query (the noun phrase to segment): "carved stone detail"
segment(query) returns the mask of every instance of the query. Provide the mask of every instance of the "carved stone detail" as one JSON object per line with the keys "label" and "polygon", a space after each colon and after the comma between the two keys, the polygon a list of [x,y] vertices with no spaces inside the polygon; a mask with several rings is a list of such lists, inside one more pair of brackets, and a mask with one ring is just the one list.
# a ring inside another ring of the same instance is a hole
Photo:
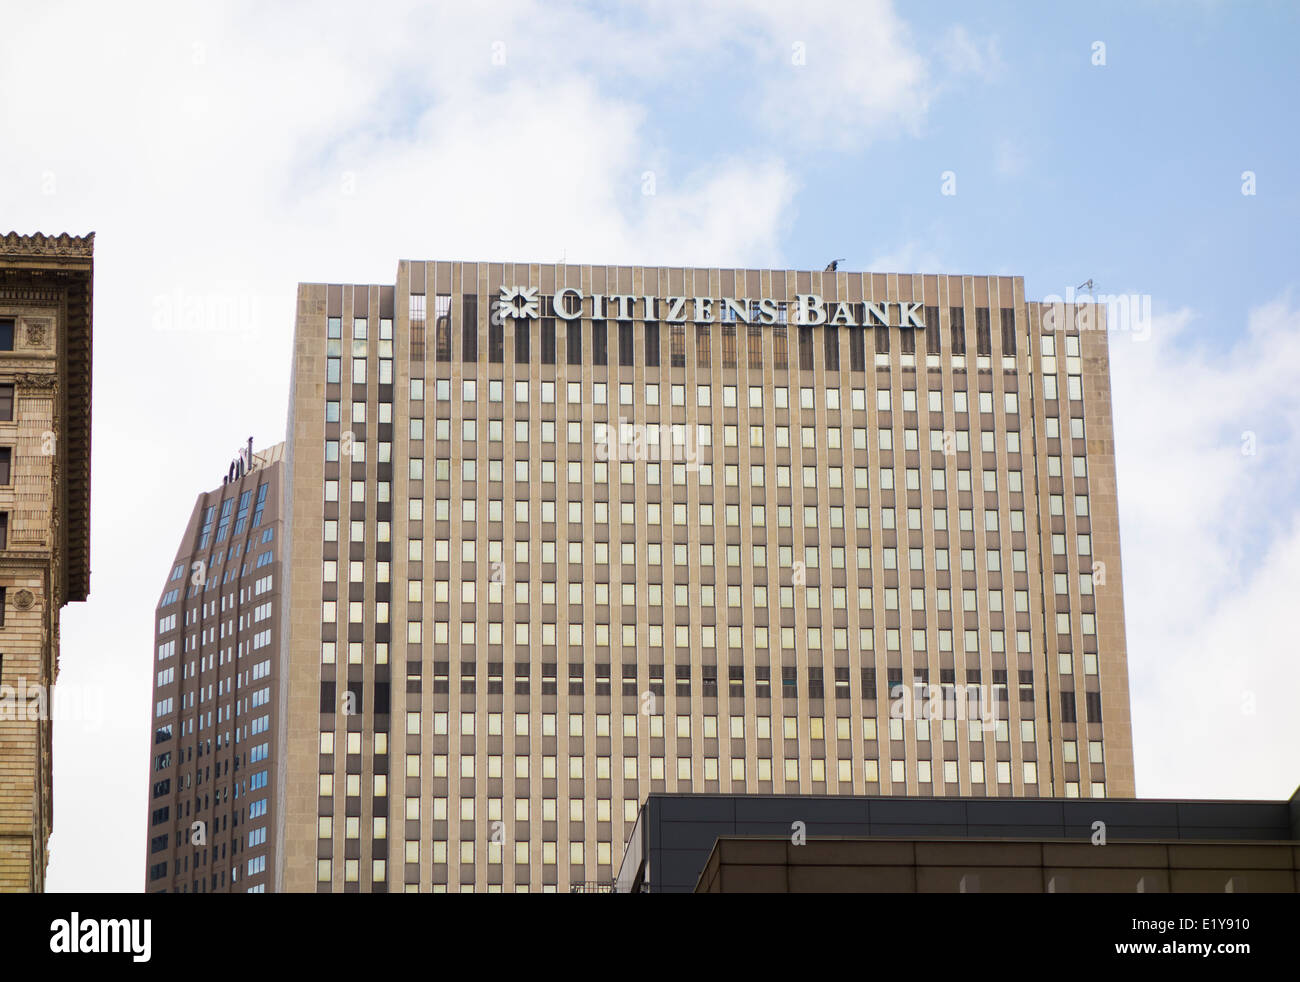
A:
{"label": "carved stone detail", "polygon": [[58,307],[62,301],[62,294],[57,290],[18,285],[17,286],[5,284],[0,286],[0,301],[7,304],[40,307]]}
{"label": "carved stone detail", "polygon": [[74,236],[64,233],[57,236],[48,236],[42,233],[23,235],[16,232],[12,232],[0,237],[0,255],[39,255],[85,257],[93,257],[94,233],[83,236]]}
{"label": "carved stone detail", "polygon": [[35,596],[32,591],[25,589],[21,589],[14,594],[13,605],[17,610],[30,610],[35,604]]}
{"label": "carved stone detail", "polygon": [[58,384],[58,377],[53,373],[19,373],[12,376],[15,386],[33,389],[56,389]]}
{"label": "carved stone detail", "polygon": [[47,347],[50,330],[48,321],[31,321],[26,324],[26,342],[29,347]]}

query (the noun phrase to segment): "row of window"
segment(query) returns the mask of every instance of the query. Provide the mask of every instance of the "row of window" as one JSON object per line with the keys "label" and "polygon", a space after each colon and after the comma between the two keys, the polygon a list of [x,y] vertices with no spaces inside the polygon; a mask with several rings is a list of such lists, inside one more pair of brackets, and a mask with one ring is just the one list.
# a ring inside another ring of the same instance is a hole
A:
{"label": "row of window", "polygon": [[[829,490],[845,489],[845,468],[838,465],[829,466],[776,464],[771,469],[776,488],[792,488],[796,474],[803,489],[816,489],[819,485],[819,474]],[[872,486],[871,471],[876,473],[876,487],[883,491],[905,490],[920,491],[922,486],[921,468],[904,468],[901,489],[895,478],[895,467],[851,467],[852,489],[867,490]],[[514,470],[515,482],[521,484],[536,480],[543,484],[556,484],[556,462],[516,460]],[[685,485],[687,474],[694,474],[698,487],[714,487],[714,468],[711,463],[702,461],[692,467],[673,465],[673,486]],[[592,482],[583,480],[576,461],[567,461],[566,477],[569,484],[583,488],[610,484],[608,464],[595,462]],[[722,486],[739,488],[741,484],[741,465],[725,462],[722,466]],[[751,464],[748,468],[749,486],[765,487],[769,484],[767,464]],[[451,459],[436,458],[429,476],[433,481],[451,480]],[[411,481],[426,480],[425,458],[409,458],[408,474]],[[1070,475],[1076,479],[1087,479],[1087,457],[1073,455],[1070,459]],[[645,486],[661,486],[661,466],[656,463],[645,464]],[[929,482],[933,491],[947,491],[947,470],[933,468]],[[972,491],[971,470],[958,467],[954,491]],[[1053,454],[1047,461],[1048,477],[1064,478],[1063,459]],[[488,462],[488,481],[503,483],[503,462],[493,459]],[[1019,469],[1007,472],[1008,489],[1013,493],[1022,493],[1022,480]],[[634,463],[620,464],[620,483],[635,484]],[[461,480],[476,481],[477,469],[475,461],[462,461]],[[338,501],[338,484],[331,478],[325,482],[326,501]],[[385,503],[390,500],[390,482],[380,481],[377,487],[378,502]],[[984,471],[985,492],[996,493],[996,471]],[[365,490],[354,486],[358,500],[363,500]],[[327,452],[326,460],[337,460],[337,452],[332,456]],[[475,498],[466,498],[466,502],[473,505]]]}
{"label": "row of window", "polygon": [[[669,586],[668,603],[681,608],[713,609],[723,588],[722,606],[738,609],[747,605],[759,610],[771,610],[767,585],[755,584],[745,593],[739,585],[717,586],[713,584],[689,585],[681,583]],[[827,587],[807,583],[776,587],[775,600],[782,609],[821,609],[824,589],[830,609],[849,610],[850,593],[846,587],[835,585]],[[564,596],[563,586],[549,579],[533,584],[527,580],[517,581],[508,593],[503,581],[490,578],[486,585],[486,603],[501,605],[509,595],[518,607],[526,607],[533,598],[545,606],[556,607]],[[871,586],[859,586],[856,591],[856,606],[860,611],[905,609],[899,602],[908,595],[908,588],[885,587],[874,594]],[[982,604],[977,589],[958,589],[959,609],[971,614],[982,609],[998,615],[1004,611],[1004,591],[996,586],[985,589]],[[638,587],[634,581],[618,585],[613,594],[608,582],[595,582],[591,597],[598,608],[620,603],[624,608],[636,608]],[[433,580],[427,593],[423,579],[412,579],[407,582],[407,601],[415,604],[427,600],[441,604],[450,603],[453,595],[449,579]],[[650,610],[664,608],[666,591],[663,584],[651,583],[640,585]],[[461,580],[460,604],[473,606],[480,598],[480,586],[476,580]],[[934,607],[941,612],[953,611],[953,591],[946,585],[934,590]],[[360,600],[344,602],[350,623],[363,623],[369,606]],[[582,581],[568,582],[567,602],[571,608],[584,604],[585,589]],[[1012,594],[1015,613],[1029,613],[1029,591],[1019,589],[1006,592]],[[910,610],[926,611],[926,589],[913,586],[910,590]],[[1053,588],[1067,598],[1070,592],[1070,574],[1061,573],[1053,575]],[[324,582],[337,581],[337,561],[326,560]],[[1082,574],[1087,586],[1079,591],[1086,596],[1092,593],[1092,575]],[[356,570],[352,582],[362,582]],[[883,606],[874,602],[883,596]],[[388,618],[375,618],[380,624]]]}
{"label": "row of window", "polygon": [[[661,384],[652,382],[641,385],[642,399],[639,404],[635,398],[636,386],[630,382],[613,383],[591,382],[591,399],[583,400],[583,382],[571,381],[566,384],[568,405],[611,406],[610,387],[616,387],[617,406],[661,406]],[[846,409],[865,413],[867,407],[867,388],[850,388],[847,408],[843,402],[843,390],[835,385],[820,388],[826,410],[836,412]],[[874,390],[877,412],[918,412],[918,394],[915,388],[903,388],[899,405],[895,407],[891,388],[884,387]],[[515,405],[530,405],[532,385],[537,384],[540,404],[555,404],[559,382],[516,380],[513,384]],[[765,393],[771,393],[772,405],[777,409],[791,408],[789,387],[750,385],[746,404],[749,408],[764,409]],[[478,380],[464,379],[460,386],[460,405],[475,404],[478,400]],[[668,405],[678,407],[687,406],[687,385],[675,383],[668,386]],[[740,387],[732,384],[721,385],[721,407],[739,408]],[[992,391],[974,392],[976,412],[986,414],[994,413],[995,397]],[[434,379],[434,398],[436,402],[452,402],[452,382],[448,379]],[[487,385],[489,404],[503,404],[506,382],[492,378]],[[695,386],[695,405],[700,408],[712,408],[713,386],[702,384]],[[805,386],[798,389],[800,410],[817,409],[816,388]],[[953,412],[970,413],[970,393],[963,387],[953,391]],[[927,412],[934,413],[944,412],[941,389],[933,388],[925,392]],[[1002,409],[1009,414],[1019,413],[1018,392],[1003,393]],[[411,402],[422,402],[425,398],[425,379],[411,378]],[[326,404],[326,422],[340,422],[341,402],[329,399]],[[1082,399],[1080,375],[1069,375],[1066,384],[1074,400]],[[366,422],[364,402],[353,402],[353,422]],[[377,422],[388,423],[392,418],[381,416]],[[380,402],[381,415],[389,404]]]}
{"label": "row of window", "polygon": [[[689,448],[689,457],[694,464],[698,451],[715,446],[713,423],[633,423],[622,419],[618,423],[594,422],[591,427],[591,442],[596,446],[598,460],[646,460],[657,466],[666,459],[681,459],[685,453],[676,448]],[[758,450],[766,447],[816,449],[820,438],[828,449],[837,450],[849,446],[862,452],[869,448],[869,430],[864,427],[848,427],[848,437],[839,425],[818,426],[802,425],[792,434],[790,425],[778,424],[770,429],[763,423],[746,426],[747,446]],[[513,421],[513,443],[526,446],[536,433],[542,443],[555,443],[561,431],[569,444],[583,444],[584,423],[573,419],[565,422],[542,420],[535,428],[529,419]],[[929,450],[947,456],[970,453],[974,445],[969,429],[927,429]],[[876,429],[876,448],[884,453],[892,450],[920,451],[922,430],[911,427],[902,429],[902,444],[895,443],[893,428],[883,427]],[[488,419],[485,436],[489,443],[505,443],[507,428],[504,419]],[[720,426],[722,447],[740,447],[742,430],[737,423]],[[476,443],[481,428],[477,419],[464,419],[460,427],[461,443]],[[450,419],[434,420],[433,439],[441,443],[451,441],[452,429]],[[410,442],[415,445],[427,437],[423,418],[409,419]],[[980,451],[986,454],[996,453],[996,433],[986,430],[978,433]],[[1021,434],[1014,429],[1005,434],[1005,453],[1021,454]],[[344,455],[350,455],[353,444],[364,443],[366,438],[350,430]],[[476,448],[463,447],[464,466],[474,468]],[[1082,421],[1071,427],[1076,441],[1083,441]],[[663,443],[674,448],[674,454],[656,449]],[[1059,424],[1052,439],[1060,439]],[[419,449],[411,447],[412,452],[419,456]]]}
{"label": "row of window", "polygon": [[[657,500],[612,502],[615,524],[629,525],[695,527],[711,540],[715,524],[729,528],[765,529],[770,508],[777,529],[794,529],[794,516],[801,510],[799,527],[816,531],[823,523],[818,505],[804,505],[752,503],[744,511],[739,503],[702,502],[694,505],[669,499],[667,503]],[[487,498],[483,517],[492,524],[504,524],[508,513],[513,525],[525,527],[515,530],[526,535],[530,517],[548,526],[565,519],[570,526],[583,523],[584,503],[581,498],[558,502],[551,497],[512,499],[509,513],[500,497]],[[923,509],[914,507],[905,509],[908,530],[949,532],[948,508]],[[985,472],[981,515],[983,531],[997,533],[1002,523],[997,505],[996,473]],[[597,500],[587,504],[598,533],[608,533],[611,520],[611,501]],[[835,500],[824,511],[829,529],[846,529],[846,506]],[[459,516],[462,522],[475,522],[480,516],[480,503],[474,496],[460,499]],[[951,531],[969,533],[975,531],[975,508],[957,508],[957,523]],[[366,520],[343,521],[344,539],[355,542],[366,541]],[[853,529],[870,529],[870,506],[847,506]],[[452,519],[451,498],[433,498],[432,520],[445,523]],[[1009,509],[1008,530],[1019,534],[1026,531],[1025,511],[1014,506]],[[880,508],[881,528],[887,532],[898,530],[896,507],[887,505]],[[408,520],[420,523],[426,518],[423,498],[408,499]],[[339,541],[339,519],[326,518],[323,541]],[[1086,520],[1089,516],[1086,494],[1074,496],[1074,517]],[[1049,503],[1051,517],[1064,517],[1064,496],[1053,494]],[[391,522],[379,521],[374,529],[379,542],[391,540]],[[906,469],[904,490],[920,491],[919,474]],[[767,488],[762,467],[751,468],[751,487]],[[1008,473],[1009,494],[1022,494],[1019,471]],[[930,490],[941,493],[949,490],[941,472],[933,473]],[[1090,535],[1079,531],[1076,544],[1081,554],[1091,554]],[[955,491],[971,493],[970,471],[962,470]],[[338,502],[338,481],[326,481],[326,502]],[[816,474],[804,472],[804,488],[815,488]],[[1064,532],[1058,532],[1059,549],[1053,548],[1055,554],[1065,554]],[[883,490],[895,490],[892,476],[883,479]],[[356,488],[350,504],[365,500]],[[924,515],[933,517],[929,527],[922,526]],[[416,524],[410,531],[418,537],[422,529]],[[534,494],[547,495],[546,490],[533,488]]]}
{"label": "row of window", "polygon": [[[742,565],[741,545],[724,546],[719,560],[713,543],[699,543],[698,551],[684,543],[672,543],[668,565],[687,569],[692,555],[698,555],[701,569],[722,565],[738,568]],[[645,545],[643,553],[638,556],[634,542],[615,543],[615,553],[624,565],[643,564],[653,567],[665,566],[664,552],[670,547],[653,541]],[[793,569],[796,558],[806,570],[819,568],[819,545],[813,543],[804,545],[801,556],[791,545],[778,545],[775,551],[778,562],[775,568],[779,580],[782,570]],[[1027,551],[1012,549],[1010,567],[1004,566],[1002,554],[995,546],[984,551],[984,567],[991,572],[1028,572]],[[592,558],[596,566],[608,566],[612,560],[610,542],[598,541],[592,544]],[[535,557],[546,565],[555,565],[559,554],[555,540],[544,540]],[[450,540],[437,538],[429,555],[437,563],[450,563]],[[895,545],[881,548],[882,565],[885,570],[900,569],[900,551]],[[909,546],[905,553],[906,569],[924,570],[925,550]],[[504,563],[505,555],[501,540],[488,540],[485,559],[491,564]],[[477,560],[478,549],[476,539],[462,539],[460,557],[461,563],[473,563]],[[976,571],[975,549],[963,548],[958,551],[959,569],[967,573]],[[583,565],[585,545],[580,541],[567,542],[567,557],[570,565]],[[516,540],[513,549],[514,562],[528,564],[532,551],[529,540]],[[846,546],[831,546],[829,552],[831,569],[845,569]],[[856,546],[858,570],[871,570],[871,545]],[[408,560],[424,561],[423,539],[408,539]],[[754,566],[760,570],[768,569],[765,545],[751,546]],[[376,565],[376,582],[385,583],[390,580],[390,562],[381,560]],[[362,522],[353,522],[350,542],[364,542]],[[1066,556],[1064,537],[1053,535],[1053,554]],[[327,522],[325,542],[338,541],[337,522]],[[932,554],[944,564],[936,568],[947,571],[948,549],[936,549]],[[1077,546],[1085,556],[1091,551],[1090,541],[1078,541]],[[388,542],[387,523],[381,523],[380,542]]]}
{"label": "row of window", "polygon": [[[785,782],[800,781],[800,759],[791,757],[779,758],[760,756],[753,761],[752,774],[744,757],[729,758],[730,780],[772,782],[775,761]],[[842,783],[853,783],[853,761],[844,758],[834,762],[815,757],[806,762],[808,778],[814,783],[826,783],[828,779]],[[928,784],[934,781],[933,764],[939,764],[943,784],[958,784],[958,761],[914,761],[917,783]],[[1001,784],[1012,782],[1012,761],[968,761],[970,784],[984,784],[986,763]],[[648,757],[648,780],[666,781],[669,761],[661,756]],[[880,760],[867,759],[860,762],[860,773],[866,784],[880,783]],[[717,757],[704,757],[700,775],[704,781],[720,781],[720,763]],[[677,757],[674,775],[678,781],[692,781],[693,765],[691,757]],[[890,781],[905,784],[907,762],[903,760],[887,761]],[[1039,782],[1038,762],[1021,761],[1021,780],[1031,786]],[[344,797],[360,797],[361,775],[344,775]],[[624,757],[621,777],[627,781],[638,781],[638,758]],[[459,820],[475,820],[476,798],[461,796]],[[322,799],[335,796],[335,775],[321,774],[318,786]],[[446,756],[434,755],[431,777],[442,780],[448,777]],[[529,820],[529,797],[514,798],[517,821]],[[610,780],[610,757],[597,757],[596,780]],[[582,797],[570,798],[570,821],[582,822]],[[583,758],[570,758],[569,780],[582,780]],[[557,779],[554,757],[543,758],[542,779]],[[434,821],[446,821],[445,798],[434,797]],[[385,775],[373,775],[374,797],[387,796]],[[544,798],[541,820],[554,822],[554,798]],[[473,757],[465,757],[458,777],[463,780],[473,779]],[[528,757],[516,757],[516,778],[528,779]],[[501,778],[499,757],[488,757],[489,766],[487,778]],[[407,778],[420,778],[419,757],[408,758]],[[489,807],[489,821],[498,819]],[[489,798],[489,803],[500,803],[500,798]]]}
{"label": "row of window", "polygon": [[[821,627],[810,625],[798,631],[793,625],[780,627],[731,625],[721,629],[713,625],[678,624],[672,630],[671,640],[676,650],[715,650],[723,640],[730,650],[752,649],[764,652],[773,647],[792,652],[799,646],[810,652],[821,651],[828,640],[835,651],[855,650],[866,655],[876,650],[875,630],[870,626],[860,627],[852,650],[849,643],[852,633],[848,628],[837,627],[824,632]],[[942,628],[936,630],[920,627],[910,630],[910,649],[916,653],[930,650],[932,630],[940,653],[954,652],[955,639],[963,641],[960,650],[970,654],[981,650],[981,633],[987,637],[988,650],[999,655],[1007,650],[1004,632],[997,628],[986,630],[968,629],[964,633]],[[538,624],[541,647],[554,648],[562,637],[571,648],[581,647],[586,633],[582,623],[569,623],[565,632],[552,622]],[[434,621],[428,640],[437,646],[448,646],[452,639],[451,625],[446,621]],[[646,644],[651,650],[664,648],[667,635],[662,625],[652,623],[646,627]],[[490,621],[482,640],[496,648],[503,647],[507,633],[502,624]],[[517,649],[528,649],[533,625],[526,621],[514,623],[513,642]],[[901,652],[904,632],[893,626],[883,629],[884,651]],[[608,624],[595,623],[591,639],[597,648],[609,648],[614,634]],[[474,645],[480,638],[474,621],[461,622],[458,640],[461,645]],[[1015,650],[1022,654],[1033,653],[1028,629],[1014,632]],[[622,624],[621,639],[623,648],[636,649],[637,625]],[[409,621],[407,643],[418,644],[425,640],[422,621]],[[1085,637],[1095,637],[1095,617],[1090,613],[1081,615],[1081,631]],[[1069,636],[1069,613],[1061,613],[1055,624],[1059,635]],[[325,625],[333,624],[334,610],[327,608],[324,612]]]}
{"label": "row of window", "polygon": [[[209,505],[203,515],[197,549],[201,550],[207,547],[211,537],[214,521],[217,522],[216,542],[224,541],[230,529],[232,513],[235,520],[233,535],[241,535],[245,528],[257,528],[260,523],[265,505],[268,485],[264,482],[258,486],[255,508],[251,524],[248,524],[248,514],[253,493],[251,489],[241,492],[238,501],[238,510],[235,509],[236,499],[232,497],[224,499],[220,505],[220,516],[217,516],[217,505]],[[178,566],[172,573],[171,580],[177,579],[183,568]],[[262,541],[269,541],[268,537],[264,537]]]}

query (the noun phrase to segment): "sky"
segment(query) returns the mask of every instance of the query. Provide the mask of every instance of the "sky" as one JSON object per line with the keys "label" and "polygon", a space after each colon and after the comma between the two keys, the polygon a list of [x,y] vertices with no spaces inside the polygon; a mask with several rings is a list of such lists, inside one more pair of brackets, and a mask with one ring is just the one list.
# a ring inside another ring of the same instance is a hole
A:
{"label": "sky", "polygon": [[137,891],[143,888],[154,606],[198,492],[214,487],[249,434],[260,448],[283,439],[297,282],[392,283],[399,258],[821,269],[834,258],[853,271],[1023,275],[1029,299],[1060,295],[1091,278],[1100,293],[1137,295],[1146,329],[1110,337],[1137,792],[1142,797],[1287,798],[1300,781],[1300,647],[1291,617],[1300,591],[1300,354],[1299,10],[1294,4],[1142,1],[1067,4],[663,0],[638,4],[516,0],[467,4],[238,1],[202,5],[5,0],[0,60],[0,231],[95,233],[91,599],[64,609],[54,737],[55,801],[50,890]]}

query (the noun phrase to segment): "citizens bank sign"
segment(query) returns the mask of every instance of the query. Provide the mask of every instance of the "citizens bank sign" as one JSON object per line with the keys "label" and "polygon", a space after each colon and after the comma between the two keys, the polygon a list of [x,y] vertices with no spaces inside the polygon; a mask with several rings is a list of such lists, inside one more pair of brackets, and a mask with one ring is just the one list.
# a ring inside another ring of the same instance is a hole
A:
{"label": "citizens bank sign", "polygon": [[[667,323],[737,323],[767,325],[791,323],[801,326],[825,326],[925,328],[921,302],[881,301],[849,302],[825,301],[817,294],[796,294],[793,302],[777,301],[769,298],[751,299],[700,297],[660,297],[594,294],[587,296],[577,289],[565,287],[554,294],[554,315],[563,320],[575,320],[585,316],[596,319],[661,321]],[[534,319],[540,316],[541,300],[537,287],[501,287],[493,308],[493,317],[498,323],[505,318]],[[890,308],[895,308],[895,316],[891,319]]]}

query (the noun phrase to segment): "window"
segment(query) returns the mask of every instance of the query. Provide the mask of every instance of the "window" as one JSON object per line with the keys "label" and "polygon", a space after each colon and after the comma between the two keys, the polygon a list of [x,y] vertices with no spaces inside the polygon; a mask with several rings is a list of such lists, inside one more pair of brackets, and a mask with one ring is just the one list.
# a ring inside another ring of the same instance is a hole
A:
{"label": "window", "polygon": [[762,328],[751,325],[748,329],[748,367],[752,369],[762,369]]}
{"label": "window", "polygon": [[14,333],[15,321],[11,318],[6,319],[0,319],[0,351],[14,351]]}
{"label": "window", "polygon": [[425,319],[426,315],[425,296],[421,295],[411,295],[409,299],[409,319],[411,360],[416,361],[423,361],[425,356],[424,352],[425,342]]}
{"label": "window", "polygon": [[462,359],[467,362],[477,362],[478,358],[477,347],[478,333],[477,294],[467,294],[462,297]]}
{"label": "window", "polygon": [[[503,362],[504,348],[504,327],[497,317],[489,319],[488,330],[488,357],[490,363],[499,364]],[[414,351],[411,356],[414,360]]]}
{"label": "window", "polygon": [[529,338],[527,322],[522,322],[515,320],[515,364],[528,364],[530,360],[529,345]]}
{"label": "window", "polygon": [[975,309],[976,324],[977,355],[986,357],[991,355],[990,309],[985,307]]}
{"label": "window", "polygon": [[555,318],[547,317],[541,319],[540,330],[540,357],[542,364],[551,365],[556,364],[556,327]]}
{"label": "window", "polygon": [[966,351],[965,336],[964,309],[960,307],[950,307],[950,316],[951,348],[953,356],[964,356]]}
{"label": "window", "polygon": [[[234,502],[233,498],[224,499],[220,515],[220,519],[217,532],[216,541],[220,542],[224,540],[227,534],[231,517],[231,512]],[[328,445],[327,447],[327,459],[328,457]]]}
{"label": "window", "polygon": [[0,421],[14,421],[14,386],[11,384],[0,385]]}
{"label": "window", "polygon": [[451,295],[436,295],[435,300],[435,358],[439,361],[448,361],[451,357]]}
{"label": "window", "polygon": [[839,343],[837,327],[829,326],[823,329],[825,360],[826,371],[839,371]]}
{"label": "window", "polygon": [[798,332],[799,366],[801,370],[811,370],[813,366],[813,340],[811,327],[799,327]]}
{"label": "window", "polygon": [[12,482],[11,466],[13,449],[9,447],[0,447],[0,486],[9,486]]}
{"label": "window", "polygon": [[941,347],[939,320],[939,308],[935,306],[924,306],[924,315],[927,355],[938,355]]}
{"label": "window", "polygon": [[851,330],[849,334],[851,370],[855,372],[865,371],[865,332],[861,330]]}
{"label": "window", "polygon": [[7,541],[9,520],[9,514],[6,512],[0,512],[0,549],[8,549]]}
{"label": "window", "polygon": [[1061,690],[1061,723],[1072,724],[1076,722],[1076,708],[1073,690]]}
{"label": "window", "polygon": [[[234,532],[235,536],[242,533],[246,526],[252,491],[252,489],[243,491],[240,497]],[[8,449],[0,449],[0,474],[8,474]],[[9,484],[7,480],[0,479],[0,484]]]}
{"label": "window", "polygon": [[[257,502],[252,513],[252,527],[255,528],[261,524],[261,514],[266,506],[266,485],[264,484],[257,487]],[[263,535],[260,540],[266,543],[270,541],[270,535]],[[270,532],[269,527],[266,532]]]}
{"label": "window", "polygon": [[[883,362],[879,356],[889,354],[891,342],[891,334],[889,326],[881,325],[874,328],[877,358],[878,364]],[[887,362],[887,358],[883,361]]]}
{"label": "window", "polygon": [[567,322],[566,336],[567,342],[568,364],[572,366],[580,365],[582,361],[582,343],[581,320],[574,319]]}
{"label": "window", "polygon": [[635,365],[634,352],[634,332],[632,323],[621,323],[619,327],[619,366],[631,366]]}
{"label": "window", "polygon": [[1101,694],[1097,691],[1087,691],[1085,694],[1085,704],[1088,722],[1098,723],[1102,722],[1102,713]]}
{"label": "window", "polygon": [[1014,309],[1004,308],[1000,310],[1001,319],[1002,351],[1004,356],[1014,356],[1016,352],[1016,343],[1014,319]]}
{"label": "window", "polygon": [[685,326],[678,324],[670,326],[670,367],[685,367]]}

